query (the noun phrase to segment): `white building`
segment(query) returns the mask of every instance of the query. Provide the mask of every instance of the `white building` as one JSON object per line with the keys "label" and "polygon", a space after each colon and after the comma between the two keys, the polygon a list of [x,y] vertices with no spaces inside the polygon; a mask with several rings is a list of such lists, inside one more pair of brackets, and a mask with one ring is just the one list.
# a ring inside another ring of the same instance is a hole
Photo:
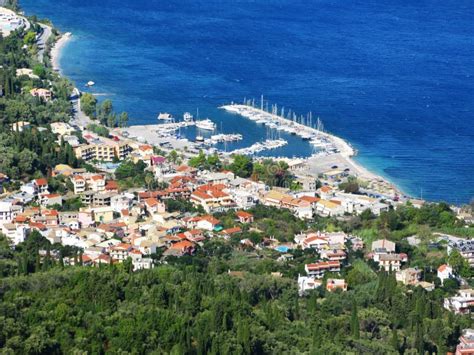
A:
{"label": "white building", "polygon": [[444,284],[444,281],[453,277],[453,271],[452,267],[446,264],[442,264],[437,270],[437,276],[441,281],[442,284]]}
{"label": "white building", "polygon": [[322,285],[322,281],[316,279],[312,277],[302,276],[298,275],[298,283],[299,295],[302,296],[308,291],[313,290],[318,288]]}

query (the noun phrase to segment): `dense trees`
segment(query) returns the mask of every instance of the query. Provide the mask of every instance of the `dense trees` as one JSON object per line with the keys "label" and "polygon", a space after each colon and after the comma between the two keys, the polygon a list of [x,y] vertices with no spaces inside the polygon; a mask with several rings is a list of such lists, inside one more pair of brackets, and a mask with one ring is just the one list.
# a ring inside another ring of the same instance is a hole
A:
{"label": "dense trees", "polygon": [[[261,267],[265,260],[242,264],[242,275],[230,276],[226,270],[234,268],[233,261],[209,255],[206,245],[202,251],[207,256],[175,259],[154,269],[130,274],[123,265],[97,268],[77,267],[62,268],[59,262],[42,258],[37,269],[35,257],[28,260],[28,264],[35,273],[26,276],[3,278],[0,293],[0,347],[18,353],[73,353],[79,350],[91,353],[117,352],[198,354],[211,353],[254,353],[273,354],[310,352],[319,354],[354,353],[422,353],[426,351],[441,353],[452,350],[461,329],[473,325],[469,317],[452,316],[441,308],[439,292],[428,293],[419,288],[408,292],[396,283],[393,274],[379,273],[378,279],[354,286],[347,292],[327,293],[321,290],[301,299],[298,295],[294,280],[270,276],[267,269]],[[22,249],[35,255],[35,249],[25,245]]]}

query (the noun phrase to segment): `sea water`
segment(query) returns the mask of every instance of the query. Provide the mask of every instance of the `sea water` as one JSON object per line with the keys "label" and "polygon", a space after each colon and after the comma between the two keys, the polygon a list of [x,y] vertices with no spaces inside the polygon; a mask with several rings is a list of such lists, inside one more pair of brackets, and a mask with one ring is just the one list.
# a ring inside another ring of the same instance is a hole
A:
{"label": "sea water", "polygon": [[[61,57],[62,71],[81,88],[91,79],[97,83],[90,90],[104,98],[112,98],[116,111],[129,111],[132,124],[155,124],[158,112],[172,112],[176,117],[187,111],[195,113],[198,107],[201,118],[209,117],[215,121],[220,132],[244,134],[244,140],[227,146],[229,150],[251,145],[270,136],[265,127],[217,109],[219,105],[254,97],[259,104],[260,96],[303,115],[310,111],[321,118],[327,130],[351,142],[360,151],[357,160],[373,171],[384,176],[412,195],[428,199],[464,203],[474,197],[474,9],[470,0],[424,1],[375,0],[330,1],[272,0],[185,0],[177,1],[137,0],[21,0],[25,12],[48,18],[61,30],[73,32],[73,39],[66,47]],[[312,153],[311,145],[296,137],[281,133],[290,144],[269,154],[305,157]],[[192,137],[195,132],[182,132]]]}

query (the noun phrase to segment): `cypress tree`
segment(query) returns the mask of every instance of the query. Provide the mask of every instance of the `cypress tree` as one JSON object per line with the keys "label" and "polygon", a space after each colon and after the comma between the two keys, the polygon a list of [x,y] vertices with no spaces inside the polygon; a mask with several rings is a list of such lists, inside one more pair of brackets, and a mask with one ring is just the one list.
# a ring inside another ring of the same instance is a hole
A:
{"label": "cypress tree", "polygon": [[394,349],[399,352],[400,350],[400,346],[399,342],[398,335],[396,328],[393,328],[392,331],[391,344]]}
{"label": "cypress tree", "polygon": [[352,311],[350,327],[351,327],[351,335],[352,335],[354,339],[360,339],[360,328],[358,314],[357,305],[354,299],[352,306]]}

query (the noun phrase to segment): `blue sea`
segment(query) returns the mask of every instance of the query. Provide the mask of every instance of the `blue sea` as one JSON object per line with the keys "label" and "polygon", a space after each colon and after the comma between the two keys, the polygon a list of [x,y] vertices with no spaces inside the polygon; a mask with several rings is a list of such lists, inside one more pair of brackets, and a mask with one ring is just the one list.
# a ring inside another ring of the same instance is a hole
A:
{"label": "blue sea", "polygon": [[[62,71],[81,88],[91,79],[97,83],[92,90],[103,98],[112,98],[116,111],[129,111],[132,124],[156,123],[157,113],[166,111],[180,117],[184,111],[196,112],[198,107],[201,118],[210,117],[223,132],[239,132],[244,134],[244,140],[227,148],[234,149],[267,138],[267,131],[253,122],[216,109],[222,104],[262,95],[270,101],[304,115],[310,111],[321,118],[327,130],[348,140],[359,150],[358,161],[401,187],[405,192],[431,200],[445,200],[456,203],[467,203],[474,195],[474,7],[472,0],[442,1],[360,0],[343,1],[329,0],[183,0],[179,1],[137,0],[21,0],[25,13],[48,18],[62,31],[73,32],[73,40],[66,46],[61,58]],[[311,154],[310,145],[293,136],[284,136],[291,144],[272,153],[276,155],[303,156]]]}

